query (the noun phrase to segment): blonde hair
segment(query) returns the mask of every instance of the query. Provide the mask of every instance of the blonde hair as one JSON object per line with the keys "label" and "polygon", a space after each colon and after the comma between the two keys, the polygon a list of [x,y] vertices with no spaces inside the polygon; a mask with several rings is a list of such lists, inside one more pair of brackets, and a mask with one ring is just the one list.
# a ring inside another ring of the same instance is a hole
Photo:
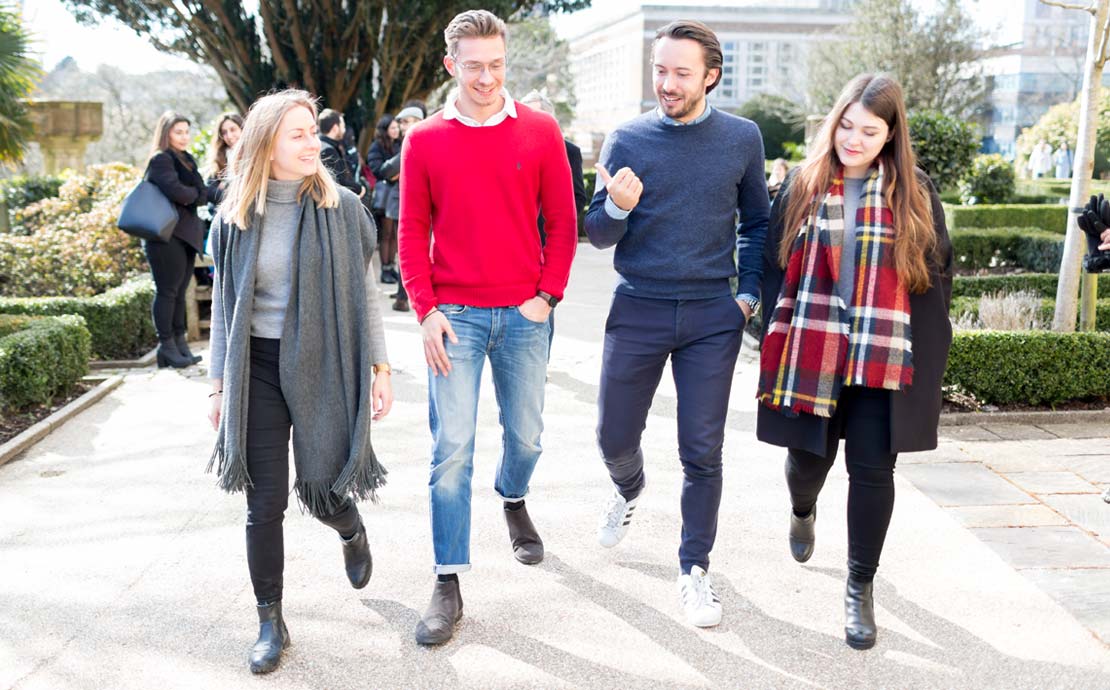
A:
{"label": "blonde hair", "polygon": [[[290,89],[262,97],[251,106],[244,123],[240,140],[232,152],[228,167],[228,186],[224,199],[219,208],[219,216],[242,229],[248,229],[252,215],[263,216],[273,153],[281,121],[288,112],[297,107],[309,109],[314,123],[317,117],[316,101],[307,91]],[[318,207],[334,208],[339,206],[339,193],[331,175],[318,157],[315,172],[305,177],[298,192],[298,199],[302,200],[307,193]]]}
{"label": "blonde hair", "polygon": [[491,38],[500,36],[507,44],[507,28],[505,22],[492,13],[486,10],[469,10],[460,13],[453,18],[444,31],[447,54],[453,58],[457,56],[459,40],[463,38]]}

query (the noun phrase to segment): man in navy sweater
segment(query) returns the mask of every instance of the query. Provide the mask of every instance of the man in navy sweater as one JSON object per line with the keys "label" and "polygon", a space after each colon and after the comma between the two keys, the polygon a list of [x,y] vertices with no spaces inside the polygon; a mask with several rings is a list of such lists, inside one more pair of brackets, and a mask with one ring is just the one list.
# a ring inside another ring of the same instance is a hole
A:
{"label": "man in navy sweater", "polygon": [[715,536],[722,489],[722,448],[730,389],[744,325],[758,306],[762,251],[769,213],[761,133],[753,122],[710,108],[705,98],[720,80],[723,57],[717,37],[703,23],[678,20],[658,30],[652,49],[654,88],[659,106],[613,131],[600,151],[598,185],[584,223],[591,243],[601,249],[615,245],[614,265],[620,277],[606,326],[599,398],[598,442],[615,489],[605,508],[597,534],[602,546],[614,547],[626,533],[645,483],[641,437],[656,388],[669,357],[677,391],[679,457],[683,467],[679,595],[689,623],[703,627],[718,625],[722,608],[707,572]]}

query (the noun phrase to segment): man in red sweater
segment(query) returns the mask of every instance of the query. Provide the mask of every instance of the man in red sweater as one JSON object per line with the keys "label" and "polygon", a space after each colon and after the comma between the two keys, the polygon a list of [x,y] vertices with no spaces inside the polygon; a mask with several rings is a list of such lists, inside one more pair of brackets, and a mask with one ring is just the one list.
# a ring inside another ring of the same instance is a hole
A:
{"label": "man in red sweater", "polygon": [[[576,217],[570,171],[560,130],[554,118],[514,102],[503,87],[506,60],[505,23],[485,10],[457,14],[445,31],[447,53],[443,63],[457,84],[443,110],[416,126],[406,137],[402,151],[399,253],[404,285],[421,326],[429,375],[430,426],[433,439],[430,484],[431,517],[437,579],[429,607],[415,632],[420,644],[439,644],[450,639],[463,610],[457,574],[469,569],[471,483],[480,379],[485,360],[489,358],[503,429],[503,446],[494,488],[502,498],[513,554],[520,563],[535,564],[543,559],[543,545],[523,502],[539,455],[551,311],[562,297],[577,244]],[[546,220],[547,242],[542,246],[535,222],[541,207]]]}

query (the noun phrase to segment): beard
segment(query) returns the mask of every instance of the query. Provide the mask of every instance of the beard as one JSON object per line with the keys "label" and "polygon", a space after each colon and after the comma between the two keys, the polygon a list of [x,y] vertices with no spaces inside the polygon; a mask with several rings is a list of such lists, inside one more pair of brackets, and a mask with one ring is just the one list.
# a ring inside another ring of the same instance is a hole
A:
{"label": "beard", "polygon": [[695,97],[685,93],[679,94],[683,100],[676,104],[681,108],[673,112],[668,111],[668,108],[663,99],[662,95],[658,95],[658,100],[665,114],[672,119],[680,120],[701,109],[702,104],[705,100],[705,96]]}

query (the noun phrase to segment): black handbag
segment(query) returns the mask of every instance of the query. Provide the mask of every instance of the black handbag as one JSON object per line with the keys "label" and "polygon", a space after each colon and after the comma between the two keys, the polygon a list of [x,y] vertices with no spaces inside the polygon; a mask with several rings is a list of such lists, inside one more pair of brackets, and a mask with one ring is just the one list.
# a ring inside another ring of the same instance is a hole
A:
{"label": "black handbag", "polygon": [[170,240],[179,219],[178,212],[172,203],[158,187],[144,178],[124,199],[117,225],[123,231],[142,240],[166,243]]}

